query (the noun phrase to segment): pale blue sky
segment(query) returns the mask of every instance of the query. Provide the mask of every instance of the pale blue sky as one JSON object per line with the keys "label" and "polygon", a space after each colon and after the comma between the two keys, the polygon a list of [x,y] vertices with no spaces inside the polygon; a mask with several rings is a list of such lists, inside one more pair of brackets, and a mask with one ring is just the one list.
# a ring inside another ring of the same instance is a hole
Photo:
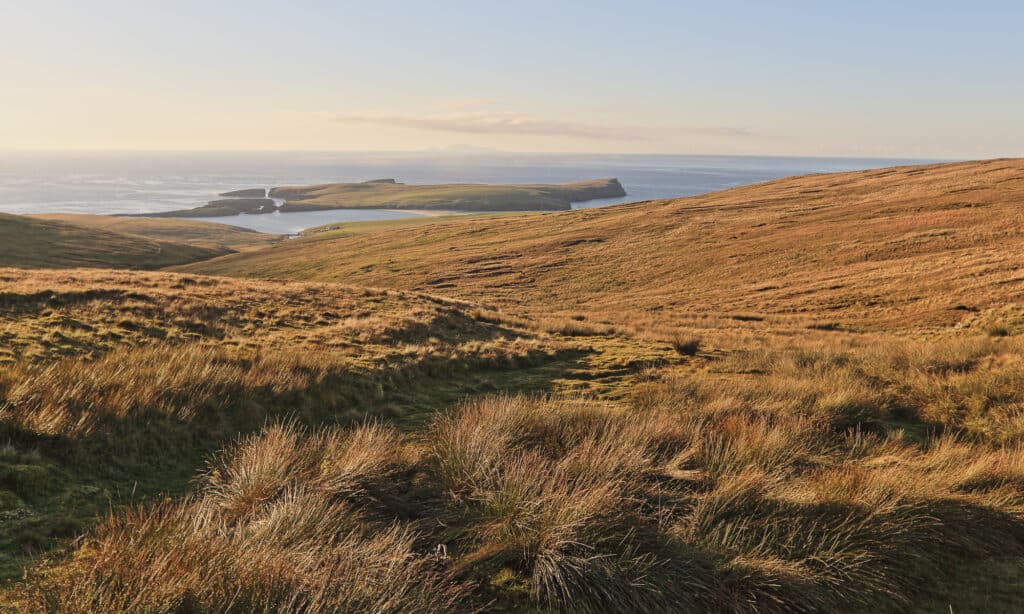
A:
{"label": "pale blue sky", "polygon": [[279,149],[402,150],[461,145],[528,151],[651,152],[965,157],[1024,155],[1024,2],[785,2],[408,2],[46,1],[0,0],[0,148]]}

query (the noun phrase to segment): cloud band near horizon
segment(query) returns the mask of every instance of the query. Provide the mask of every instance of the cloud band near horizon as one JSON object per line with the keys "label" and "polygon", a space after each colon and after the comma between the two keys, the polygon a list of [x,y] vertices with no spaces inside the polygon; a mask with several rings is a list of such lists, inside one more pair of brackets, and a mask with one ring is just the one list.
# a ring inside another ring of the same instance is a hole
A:
{"label": "cloud band near horizon", "polygon": [[[470,134],[552,136],[563,136],[599,140],[630,141],[645,140],[656,136],[654,130],[632,126],[608,125],[539,118],[524,113],[504,112],[471,112],[462,113],[427,115],[422,116],[392,113],[338,113],[333,116],[333,120],[344,123],[357,123],[428,131]],[[678,128],[684,134],[717,137],[758,137],[757,133],[745,128],[727,127]]]}

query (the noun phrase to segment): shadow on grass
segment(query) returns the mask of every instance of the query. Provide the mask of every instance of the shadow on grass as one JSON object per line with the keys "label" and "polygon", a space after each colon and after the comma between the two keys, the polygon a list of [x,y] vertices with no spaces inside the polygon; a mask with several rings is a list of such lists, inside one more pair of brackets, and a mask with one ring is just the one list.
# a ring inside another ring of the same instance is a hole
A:
{"label": "shadow on grass", "polygon": [[88,434],[77,436],[49,436],[19,428],[10,421],[0,421],[0,446],[9,452],[0,455],[0,581],[16,578],[33,558],[58,552],[61,545],[96,522],[100,515],[129,503],[183,494],[211,454],[241,435],[258,430],[268,422],[285,419],[306,426],[358,423],[370,419],[386,420],[405,430],[415,427],[437,411],[475,394],[506,392],[546,393],[552,391],[552,383],[586,354],[578,349],[551,353],[538,351],[514,358],[451,359],[443,355],[429,355],[420,360],[373,369],[340,368],[329,372],[309,387],[275,392],[268,386],[251,388],[236,384],[219,386],[189,421],[157,410],[141,411],[124,418],[106,415]]}

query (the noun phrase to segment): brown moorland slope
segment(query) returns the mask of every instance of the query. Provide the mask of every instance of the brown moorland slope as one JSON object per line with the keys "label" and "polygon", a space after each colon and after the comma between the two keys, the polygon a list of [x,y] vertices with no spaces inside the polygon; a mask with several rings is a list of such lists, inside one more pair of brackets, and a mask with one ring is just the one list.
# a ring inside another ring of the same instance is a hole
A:
{"label": "brown moorland slope", "polygon": [[69,268],[78,267],[151,269],[192,262],[230,253],[229,249],[188,244],[184,242],[159,240],[139,235],[113,231],[105,228],[86,226],[56,220],[40,219],[24,216],[0,214],[0,266]]}
{"label": "brown moorland slope", "polygon": [[281,240],[281,236],[263,233],[248,229],[229,225],[191,220],[129,217],[81,214],[39,214],[27,216],[34,219],[47,220],[65,223],[84,228],[102,230],[145,237],[156,240],[184,243],[194,246],[219,250],[241,251],[268,246]]}
{"label": "brown moorland slope", "polygon": [[[357,280],[432,291],[359,290],[329,283],[285,283],[157,273],[0,270],[8,291],[0,300],[0,335],[18,347],[0,371],[0,515],[0,572],[21,576],[24,557],[88,526],[110,493],[139,490],[140,506],[116,510],[59,552],[52,551],[0,594],[0,609],[46,612],[308,611],[724,611],[735,612],[890,611],[1022,611],[1024,587],[1024,324],[1015,275],[1021,162],[995,161],[790,179],[698,198],[515,219],[455,220],[362,232],[339,230],[209,264],[242,274]],[[186,497],[187,477],[220,442],[283,416],[292,417],[211,457]],[[563,395],[572,380],[605,383],[591,401]],[[514,390],[550,390],[551,399],[478,394]],[[436,296],[478,297],[494,308]],[[424,420],[463,396],[476,396],[446,412]],[[672,345],[632,331],[665,333]]]}
{"label": "brown moorland slope", "polygon": [[639,328],[664,324],[795,327],[871,329],[948,326],[978,318],[973,312],[1003,304],[1024,292],[1024,159],[973,161],[788,178],[696,197],[513,218],[457,221],[342,238],[306,238],[264,250],[188,265],[183,270],[222,275],[331,281],[430,291],[525,311],[568,314],[585,312]]}

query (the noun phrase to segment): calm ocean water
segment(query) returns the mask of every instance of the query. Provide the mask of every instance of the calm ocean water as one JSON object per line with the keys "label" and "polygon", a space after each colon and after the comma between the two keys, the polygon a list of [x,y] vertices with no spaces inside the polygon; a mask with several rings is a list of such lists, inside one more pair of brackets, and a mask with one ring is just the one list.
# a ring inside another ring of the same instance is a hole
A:
{"label": "calm ocean water", "polygon": [[[557,183],[607,177],[619,177],[629,196],[578,204],[584,207],[699,194],[791,175],[863,169],[918,162],[913,160],[880,159],[663,155],[484,154],[271,152],[263,153],[135,153],[0,153],[0,213],[57,213],[131,214],[163,211],[198,206],[228,190],[282,185],[364,180],[391,177],[405,183]],[[288,233],[319,224],[348,220],[382,219],[409,215],[401,212],[373,210],[335,211],[243,216],[211,219],[268,232]]]}

